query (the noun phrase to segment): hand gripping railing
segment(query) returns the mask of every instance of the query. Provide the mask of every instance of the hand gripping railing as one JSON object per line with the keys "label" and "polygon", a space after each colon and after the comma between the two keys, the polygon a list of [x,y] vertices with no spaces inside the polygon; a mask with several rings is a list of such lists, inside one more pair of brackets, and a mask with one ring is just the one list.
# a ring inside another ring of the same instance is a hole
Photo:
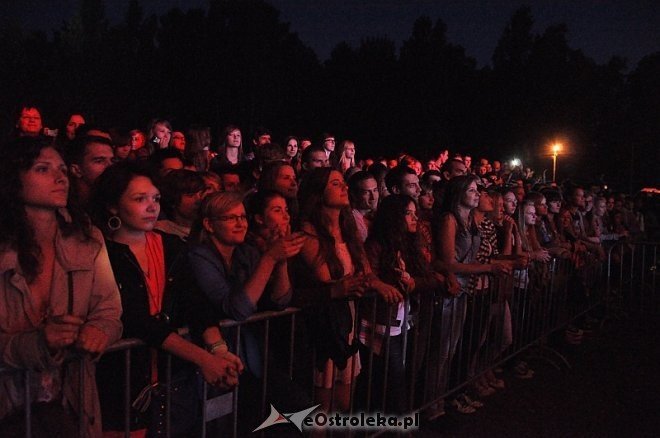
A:
{"label": "hand gripping railing", "polygon": [[[617,296],[621,296],[641,313],[658,312],[658,243],[620,243],[609,248],[606,265],[593,260],[576,267],[574,260],[554,259],[546,264],[534,263],[510,276],[477,275],[470,294],[451,296],[440,290],[423,292],[418,296],[411,295],[406,299],[402,335],[390,335],[395,307],[387,309],[384,325],[377,317],[374,296],[354,300],[353,337],[357,340],[361,331],[364,339],[379,339],[379,349],[370,341],[361,346],[363,361],[361,375],[350,381],[347,389],[348,403],[342,404],[345,394],[338,384],[333,386],[323,408],[330,410],[394,412],[399,414],[439,409],[445,398],[473,383],[487,372],[533,347],[535,357],[542,357],[559,367],[568,365],[566,359],[546,346],[548,337],[605,303],[610,315]],[[258,377],[257,393],[245,393],[240,385],[229,393],[218,393],[204,383],[202,389],[200,435],[205,436],[239,436],[250,431],[242,423],[246,418],[257,425],[266,419],[272,399],[274,385],[302,389],[311,406],[321,400],[323,391],[312,384],[312,378],[316,345],[304,342],[308,309],[290,308],[282,311],[257,313],[244,321],[223,320],[219,324],[234,353],[244,358],[255,351],[243,351],[244,346],[259,346],[258,363],[261,373]],[[140,340],[124,339],[111,346],[106,354],[123,352],[124,434],[129,437],[131,411],[131,371],[132,352],[146,346]],[[25,400],[31,400],[30,387],[31,371],[4,369],[3,373],[24,373]],[[254,412],[240,412],[239,396],[257,407]],[[170,386],[164,385],[167,391],[166,434],[170,431]],[[31,410],[28,402],[25,407],[26,436],[30,436]],[[274,362],[284,363],[285,373],[273,375]],[[354,367],[359,359],[356,354],[348,360]],[[171,375],[171,360],[168,360],[166,378]],[[277,321],[284,321],[284,325],[274,326]],[[250,345],[247,339],[259,341]],[[333,366],[333,374],[341,371]],[[79,393],[84,394],[82,382]],[[80,434],[84,427],[81,419]]]}

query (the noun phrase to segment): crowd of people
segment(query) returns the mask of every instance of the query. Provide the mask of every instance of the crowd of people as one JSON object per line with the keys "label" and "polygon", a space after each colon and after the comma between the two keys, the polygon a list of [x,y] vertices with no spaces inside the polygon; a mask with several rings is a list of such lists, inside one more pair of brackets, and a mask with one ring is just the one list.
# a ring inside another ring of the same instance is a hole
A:
{"label": "crowd of people", "polygon": [[[466,414],[483,405],[479,400],[506,386],[491,370],[476,379],[472,394],[462,394],[446,402],[443,398],[462,332],[484,328],[466,327],[465,316],[488,279],[512,277],[514,270],[560,258],[578,267],[605,260],[607,243],[642,235],[652,218],[636,200],[606,192],[602,186],[558,185],[534,179],[533,172],[498,161],[441,150],[438,156],[423,162],[409,153],[392,159],[359,157],[356,142],[325,133],[314,139],[290,135],[277,144],[267,128],[257,128],[247,140],[239,126],[227,125],[218,139],[203,125],[175,131],[168,120],[154,119],[147,130],[120,130],[86,124],[84,115],[73,114],[65,127],[57,131],[43,127],[39,108],[29,104],[19,108],[15,130],[1,145],[0,161],[0,271],[3,279],[0,297],[0,367],[34,371],[26,401],[25,380],[10,373],[0,374],[0,435],[22,429],[24,404],[32,403],[36,429],[49,430],[48,419],[56,418],[59,430],[82,419],[87,436],[124,436],[124,388],[116,383],[118,370],[123,370],[123,356],[110,354],[98,359],[119,338],[138,338],[149,347],[138,351],[131,363],[131,428],[135,437],[156,434],[165,427],[165,394],[162,390],[168,354],[172,355],[171,386],[177,393],[171,413],[172,435],[187,436],[199,426],[198,375],[219,393],[238,386],[246,393],[263,379],[263,346],[256,334],[246,330],[237,349],[232,332],[219,330],[218,320],[244,320],[259,311],[299,307],[306,313],[306,339],[315,347],[314,398],[327,409],[348,410],[353,387],[356,407],[382,406],[389,412],[405,413],[411,374],[428,376],[426,383],[437,400],[424,414],[430,420],[445,414],[445,403]],[[269,397],[296,408],[310,407],[310,395],[296,389],[295,382],[270,377]],[[431,345],[428,357],[422,348],[410,357],[406,335],[415,326],[416,345]],[[534,374],[523,361],[516,361],[515,373],[524,379]],[[368,385],[387,375],[386,391]],[[580,327],[572,327],[572,342],[580,342]],[[467,375],[475,371],[475,359],[465,364]],[[479,345],[469,346],[476,351],[489,340],[477,335]],[[81,401],[77,387],[83,379],[86,390]],[[497,347],[497,356],[511,344],[510,339]],[[238,396],[249,408],[250,397]]]}

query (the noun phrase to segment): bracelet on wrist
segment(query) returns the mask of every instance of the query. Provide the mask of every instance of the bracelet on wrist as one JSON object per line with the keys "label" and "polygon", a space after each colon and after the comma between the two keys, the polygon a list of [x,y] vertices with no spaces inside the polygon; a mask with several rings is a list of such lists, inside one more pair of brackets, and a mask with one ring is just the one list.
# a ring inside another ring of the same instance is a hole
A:
{"label": "bracelet on wrist", "polygon": [[219,351],[223,353],[229,352],[228,351],[228,347],[225,341],[223,340],[222,340],[206,346],[209,353],[214,354]]}

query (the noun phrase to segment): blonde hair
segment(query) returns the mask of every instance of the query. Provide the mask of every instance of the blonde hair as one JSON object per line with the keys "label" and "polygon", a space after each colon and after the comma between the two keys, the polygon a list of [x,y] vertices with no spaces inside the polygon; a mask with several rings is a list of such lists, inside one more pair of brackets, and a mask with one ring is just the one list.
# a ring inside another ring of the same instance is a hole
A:
{"label": "blonde hair", "polygon": [[346,157],[345,151],[347,146],[350,145],[355,146],[354,142],[350,140],[343,140],[340,146],[341,151],[338,162],[338,168],[343,174],[349,169],[356,166],[355,159],[355,155],[351,158]]}
{"label": "blonde hair", "polygon": [[204,199],[200,207],[199,223],[197,229],[198,232],[193,240],[201,243],[210,241],[210,235],[204,228],[202,224],[204,219],[211,219],[216,218],[231,209],[243,203],[244,196],[240,193],[234,192],[217,192],[209,195]]}
{"label": "blonde hair", "polygon": [[535,227],[526,225],[525,220],[525,209],[528,207],[532,207],[536,210],[535,204],[533,200],[527,199],[518,205],[518,226],[522,247],[524,251],[535,251],[539,245],[537,240],[535,243],[534,233],[536,232]]}

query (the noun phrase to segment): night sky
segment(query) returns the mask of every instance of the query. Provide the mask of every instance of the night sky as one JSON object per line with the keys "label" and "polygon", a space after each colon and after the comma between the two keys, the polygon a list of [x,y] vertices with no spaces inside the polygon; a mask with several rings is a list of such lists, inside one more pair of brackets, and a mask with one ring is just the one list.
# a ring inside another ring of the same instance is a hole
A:
{"label": "night sky", "polygon": [[[504,0],[494,1],[372,0],[352,1],[330,0],[270,0],[271,4],[281,11],[282,20],[291,23],[291,30],[297,33],[302,41],[313,48],[321,60],[327,59],[333,47],[343,40],[356,47],[363,37],[386,36],[399,43],[409,37],[415,19],[424,14],[434,19],[441,18],[448,26],[449,41],[465,47],[467,54],[477,59],[479,66],[487,65],[503,29],[515,10],[523,4],[530,5],[535,21],[535,32],[541,32],[550,25],[564,23],[568,26],[568,37],[571,47],[580,49],[599,63],[604,63],[613,55],[626,57],[629,68],[633,68],[641,57],[660,50],[660,2],[652,0],[629,1],[611,0],[536,0],[524,2]],[[1,0],[0,5],[0,23],[12,22],[21,24],[23,28],[48,31],[61,27],[62,22],[72,16],[76,11],[78,0]],[[147,14],[155,13],[160,14],[173,7],[184,9],[207,6],[207,0],[141,0],[141,4]],[[106,0],[106,14],[112,23],[121,21],[129,0]]]}

